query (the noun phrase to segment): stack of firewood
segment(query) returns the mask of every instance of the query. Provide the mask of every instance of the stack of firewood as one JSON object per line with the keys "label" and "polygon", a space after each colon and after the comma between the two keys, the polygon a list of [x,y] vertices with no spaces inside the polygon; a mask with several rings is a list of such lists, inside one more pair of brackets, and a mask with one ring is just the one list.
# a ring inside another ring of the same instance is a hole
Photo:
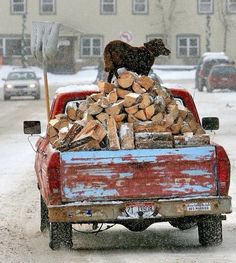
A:
{"label": "stack of firewood", "polygon": [[209,137],[196,121],[192,113],[184,106],[176,102],[169,90],[161,86],[150,78],[146,76],[139,76],[133,73],[127,71],[120,74],[114,83],[100,82],[98,84],[101,93],[96,93],[89,96],[84,101],[67,104],[66,113],[57,115],[55,119],[50,120],[48,128],[48,133],[50,142],[54,148],[63,151],[70,151],[102,149],[119,150],[117,149],[154,148],[167,148],[209,144]]}

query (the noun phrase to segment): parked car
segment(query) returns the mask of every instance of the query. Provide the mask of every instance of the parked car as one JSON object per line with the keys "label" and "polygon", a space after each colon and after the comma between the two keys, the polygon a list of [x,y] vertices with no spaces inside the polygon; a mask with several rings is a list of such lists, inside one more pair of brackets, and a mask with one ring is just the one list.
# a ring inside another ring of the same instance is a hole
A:
{"label": "parked car", "polygon": [[195,81],[195,88],[199,90],[199,91],[203,91],[204,86],[206,86],[206,81],[211,68],[212,68],[213,65],[223,63],[228,63],[229,61],[228,55],[227,57],[224,52],[205,52],[201,57],[196,68]]}
{"label": "parked car", "polygon": [[229,58],[226,56],[208,56],[204,58],[199,70],[197,77],[196,83],[197,88],[199,91],[203,91],[203,88],[207,86],[207,79],[210,72],[210,71],[214,65],[223,64],[223,63],[226,64],[230,63]]}
{"label": "parked car", "polygon": [[236,91],[236,69],[234,65],[226,64],[219,64],[221,65],[217,65],[213,66],[209,74],[207,84],[207,90],[208,92],[212,92],[215,89],[235,89]]}
{"label": "parked car", "polygon": [[36,100],[40,99],[40,87],[39,78],[38,79],[34,71],[29,69],[15,69],[9,73],[6,79],[4,78],[1,80],[5,81],[4,86],[3,92],[4,100],[8,100],[13,96],[33,96]]}

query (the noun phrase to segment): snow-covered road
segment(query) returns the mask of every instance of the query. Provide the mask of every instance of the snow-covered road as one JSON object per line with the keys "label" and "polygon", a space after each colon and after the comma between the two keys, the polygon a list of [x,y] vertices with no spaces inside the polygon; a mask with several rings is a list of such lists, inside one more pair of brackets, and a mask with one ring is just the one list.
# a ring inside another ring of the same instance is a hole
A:
{"label": "snow-covered road", "polygon": [[0,184],[0,262],[104,262],[130,262],[141,263],[149,261],[156,262],[208,262],[236,262],[236,151],[236,92],[216,92],[209,94],[205,92],[201,93],[193,89],[194,82],[191,74],[188,79],[180,80],[182,72],[178,72],[176,80],[168,79],[168,73],[160,77],[171,85],[177,84],[189,90],[194,97],[201,117],[206,116],[216,116],[220,118],[221,129],[211,136],[213,140],[224,146],[230,158],[232,166],[232,176],[230,194],[233,198],[233,213],[227,216],[227,221],[223,221],[223,243],[220,247],[210,248],[203,248],[198,244],[197,229],[182,231],[175,229],[166,223],[152,225],[149,229],[141,233],[130,232],[120,225],[95,236],[74,233],[74,249],[70,251],[51,251],[48,246],[48,233],[39,233],[39,195],[37,190],[34,169],[34,154],[23,132],[22,124],[24,120],[41,120],[45,129],[46,114],[43,100],[38,101],[28,100],[18,100],[4,101],[0,98],[0,165],[1,169]]}

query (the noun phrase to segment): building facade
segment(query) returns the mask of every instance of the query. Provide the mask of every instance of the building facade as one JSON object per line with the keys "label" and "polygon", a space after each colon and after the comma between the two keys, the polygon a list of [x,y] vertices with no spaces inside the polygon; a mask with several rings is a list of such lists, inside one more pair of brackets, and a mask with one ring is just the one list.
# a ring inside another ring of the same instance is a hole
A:
{"label": "building facade", "polygon": [[153,38],[162,38],[171,51],[171,55],[167,57],[158,57],[158,64],[187,65],[192,65],[196,64],[201,54],[207,51],[218,52],[223,50],[232,60],[236,60],[236,50],[234,46],[236,39],[236,0],[1,0],[0,17],[1,17],[0,30],[0,63],[9,64],[20,64],[22,57],[22,47],[29,63],[35,63],[30,53],[30,45],[32,26],[32,22],[52,21],[61,23],[60,38],[58,45],[58,53],[54,67],[59,71],[64,71],[67,64],[68,69],[75,66],[95,64],[102,60],[104,46],[111,40],[120,39],[134,46],[140,46],[145,42]]}

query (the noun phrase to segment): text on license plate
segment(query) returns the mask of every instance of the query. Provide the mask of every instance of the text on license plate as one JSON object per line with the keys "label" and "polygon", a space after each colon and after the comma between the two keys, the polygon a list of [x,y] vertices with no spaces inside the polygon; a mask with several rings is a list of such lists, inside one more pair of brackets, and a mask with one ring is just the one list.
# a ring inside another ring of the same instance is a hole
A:
{"label": "text on license plate", "polygon": [[209,203],[190,203],[186,205],[186,210],[189,211],[210,211],[211,209],[211,204]]}
{"label": "text on license plate", "polygon": [[125,210],[127,214],[131,217],[136,217],[140,215],[140,211],[144,217],[148,217],[152,216],[155,210],[154,206],[151,204],[146,204],[144,205],[133,205],[127,206]]}

